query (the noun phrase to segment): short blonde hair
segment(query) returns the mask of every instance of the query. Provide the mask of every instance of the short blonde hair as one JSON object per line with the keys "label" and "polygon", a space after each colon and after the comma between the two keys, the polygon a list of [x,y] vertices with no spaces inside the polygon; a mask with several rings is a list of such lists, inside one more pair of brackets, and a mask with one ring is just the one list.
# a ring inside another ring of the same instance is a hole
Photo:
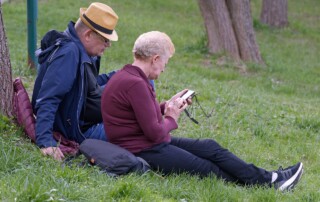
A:
{"label": "short blonde hair", "polygon": [[134,57],[141,60],[145,60],[152,56],[156,55],[172,57],[175,51],[175,47],[170,38],[168,35],[162,32],[156,31],[151,31],[142,34],[138,37],[134,44],[132,52],[134,53]]}

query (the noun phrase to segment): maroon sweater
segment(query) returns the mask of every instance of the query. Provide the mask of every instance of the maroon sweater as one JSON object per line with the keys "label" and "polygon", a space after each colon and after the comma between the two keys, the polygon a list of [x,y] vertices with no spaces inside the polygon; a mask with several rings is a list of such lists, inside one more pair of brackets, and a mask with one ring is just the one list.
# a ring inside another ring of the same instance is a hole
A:
{"label": "maroon sweater", "polygon": [[101,104],[103,121],[108,140],[112,143],[116,144],[128,150],[133,153],[137,153],[160,143],[169,142],[171,141],[170,132],[171,131],[179,127],[173,118],[169,116],[162,117],[164,109],[165,103],[161,103],[161,106],[156,100],[156,95],[145,74],[140,68],[129,64],[125,66],[112,77],[106,86],[102,95],[102,99]]}

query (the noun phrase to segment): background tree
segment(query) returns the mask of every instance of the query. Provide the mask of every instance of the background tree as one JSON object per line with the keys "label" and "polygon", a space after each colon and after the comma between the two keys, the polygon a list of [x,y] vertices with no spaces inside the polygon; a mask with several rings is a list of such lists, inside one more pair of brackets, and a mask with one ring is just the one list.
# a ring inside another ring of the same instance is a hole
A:
{"label": "background tree", "polygon": [[13,90],[12,75],[10,58],[9,49],[7,44],[7,40],[5,32],[2,14],[2,7],[0,2],[0,113],[9,117],[13,116],[13,101],[12,103],[13,95]]}
{"label": "background tree", "polygon": [[217,53],[226,52],[234,59],[263,64],[264,63],[261,57],[258,45],[257,45],[253,26],[250,5],[250,0],[235,1],[233,0],[198,0],[198,4],[200,8],[203,17],[208,39],[208,46],[209,52],[214,54]]}
{"label": "background tree", "polygon": [[288,18],[287,14],[288,6],[287,0],[263,0],[261,13],[260,18],[261,23],[266,24],[272,27],[281,28],[282,28],[288,25]]}

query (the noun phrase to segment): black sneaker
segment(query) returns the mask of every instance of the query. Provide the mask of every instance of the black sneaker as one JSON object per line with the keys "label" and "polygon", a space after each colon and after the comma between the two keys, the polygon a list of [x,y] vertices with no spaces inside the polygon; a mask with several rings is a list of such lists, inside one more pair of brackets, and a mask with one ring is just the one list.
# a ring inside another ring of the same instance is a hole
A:
{"label": "black sneaker", "polygon": [[277,171],[276,172],[278,175],[278,177],[273,184],[274,184],[274,188],[281,191],[289,191],[293,189],[294,187],[299,181],[302,175],[303,171],[303,164],[300,162],[295,165],[284,169],[281,168]]}
{"label": "black sneaker", "polygon": [[[286,167],[288,168],[282,168],[282,166],[279,167],[278,171],[285,171],[291,169],[300,165],[301,164],[303,163],[301,163],[300,162],[292,166]],[[303,169],[303,165],[302,166],[302,170],[297,179],[297,183],[299,181],[302,175],[304,170]]]}

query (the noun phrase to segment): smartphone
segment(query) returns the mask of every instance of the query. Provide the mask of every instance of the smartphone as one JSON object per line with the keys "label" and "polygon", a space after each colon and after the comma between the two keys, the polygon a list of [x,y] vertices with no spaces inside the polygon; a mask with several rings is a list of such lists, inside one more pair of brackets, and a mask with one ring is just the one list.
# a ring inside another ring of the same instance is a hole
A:
{"label": "smartphone", "polygon": [[187,100],[188,98],[192,98],[195,94],[195,91],[191,90],[188,90],[186,93],[181,96],[182,99]]}

